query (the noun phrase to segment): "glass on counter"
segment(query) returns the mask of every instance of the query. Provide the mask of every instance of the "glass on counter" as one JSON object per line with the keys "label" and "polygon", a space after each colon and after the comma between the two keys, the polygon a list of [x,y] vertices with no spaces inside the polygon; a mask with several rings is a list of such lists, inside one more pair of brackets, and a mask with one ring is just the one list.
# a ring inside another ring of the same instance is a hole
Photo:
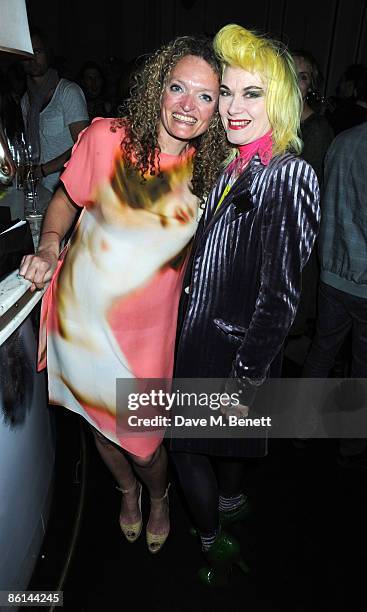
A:
{"label": "glass on counter", "polygon": [[39,148],[32,145],[28,142],[26,146],[26,176],[24,185],[25,195],[28,200],[32,199],[33,205],[33,213],[39,212],[37,210],[37,189],[39,181],[39,177],[37,175],[37,169],[39,165],[40,153]]}
{"label": "glass on counter", "polygon": [[39,243],[43,219],[43,215],[40,211],[38,205],[38,189],[39,178],[36,173],[37,168],[39,164],[39,151],[40,150],[28,143],[26,147],[26,174],[24,182],[24,206],[25,218],[29,223],[33,240],[35,252],[37,252]]}
{"label": "glass on counter", "polygon": [[13,160],[16,172],[13,181],[13,185],[19,190],[23,190],[25,178],[26,178],[27,170],[28,158],[24,132],[16,132],[10,139],[7,135],[6,137],[8,148]]}
{"label": "glass on counter", "polygon": [[26,219],[29,223],[32,235],[35,251],[37,251],[44,214],[46,207],[44,204],[44,197],[41,193],[42,206],[39,203],[40,180],[37,172],[40,157],[38,147],[30,144],[23,132],[17,132],[11,140],[7,137],[7,144],[16,168],[16,172],[9,190],[7,190],[9,195],[8,204],[13,211],[17,209],[18,213],[16,216],[22,219]]}
{"label": "glass on counter", "polygon": [[39,244],[41,232],[42,225],[44,216],[41,212],[33,212],[31,209],[29,212],[25,211],[25,217],[29,224],[32,236],[34,247],[35,252],[37,252]]}

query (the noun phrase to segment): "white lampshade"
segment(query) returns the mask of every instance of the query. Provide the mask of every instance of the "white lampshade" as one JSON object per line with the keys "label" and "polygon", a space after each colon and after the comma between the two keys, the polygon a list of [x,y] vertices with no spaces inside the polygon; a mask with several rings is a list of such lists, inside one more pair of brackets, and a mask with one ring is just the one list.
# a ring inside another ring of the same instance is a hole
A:
{"label": "white lampshade", "polygon": [[33,50],[30,35],[25,0],[0,0],[0,51],[3,51],[16,54],[20,54],[26,56],[33,56]]}

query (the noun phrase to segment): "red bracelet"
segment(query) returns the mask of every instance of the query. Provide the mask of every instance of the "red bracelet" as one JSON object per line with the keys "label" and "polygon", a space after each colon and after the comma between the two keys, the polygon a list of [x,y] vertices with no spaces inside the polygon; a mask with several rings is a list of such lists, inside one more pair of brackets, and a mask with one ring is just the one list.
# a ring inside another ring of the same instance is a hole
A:
{"label": "red bracelet", "polygon": [[49,230],[49,231],[42,232],[41,237],[46,234],[50,234],[51,233],[56,234],[59,238],[60,241],[61,239],[61,235],[57,232],[53,230]]}
{"label": "red bracelet", "polygon": [[40,166],[40,168],[42,177],[44,177],[45,179],[46,176],[44,172],[44,167],[42,163]]}

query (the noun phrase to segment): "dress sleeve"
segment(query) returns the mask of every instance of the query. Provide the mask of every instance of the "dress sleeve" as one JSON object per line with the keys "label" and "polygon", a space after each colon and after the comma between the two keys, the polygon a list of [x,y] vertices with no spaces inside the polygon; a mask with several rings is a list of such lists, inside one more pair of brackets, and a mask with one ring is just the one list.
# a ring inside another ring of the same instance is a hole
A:
{"label": "dress sleeve", "polygon": [[73,147],[71,158],[65,165],[65,169],[60,178],[68,194],[75,204],[82,207],[87,207],[91,205],[92,201],[93,192],[99,183],[109,177],[112,171],[113,166],[114,154],[121,140],[122,136],[121,130],[111,132],[111,119],[95,118],[91,125],[79,133],[77,141]]}
{"label": "dress sleeve", "polygon": [[236,356],[231,373],[231,380],[236,379],[242,388],[240,401],[249,404],[253,401],[257,387],[262,384],[267,376],[270,365],[280,351],[295,317],[301,292],[302,269],[310,256],[318,232],[320,218],[318,182],[314,170],[303,160],[297,158],[290,160],[274,171],[273,175],[269,182],[265,205],[265,211],[261,234],[262,250],[262,261],[259,291],[254,313],[245,338]]}

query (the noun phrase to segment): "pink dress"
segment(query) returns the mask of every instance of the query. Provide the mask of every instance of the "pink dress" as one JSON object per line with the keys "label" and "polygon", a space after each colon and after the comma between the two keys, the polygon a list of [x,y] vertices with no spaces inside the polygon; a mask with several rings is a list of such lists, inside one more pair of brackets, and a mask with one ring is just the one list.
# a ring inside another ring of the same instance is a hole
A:
{"label": "pink dress", "polygon": [[41,318],[39,367],[48,367],[50,403],[61,405],[80,414],[106,437],[128,451],[142,457],[151,454],[161,442],[164,431],[138,433],[126,425],[130,413],[124,394],[116,394],[116,379],[129,390],[141,390],[141,379],[170,379],[172,375],[178,304],[181,291],[184,253],[197,225],[197,200],[191,193],[189,186],[192,170],[192,150],[180,157],[162,154],[159,161],[164,177],[150,176],[143,183],[137,170],[124,166],[120,146],[124,133],[112,119],[96,119],[80,136],[61,179],[71,199],[83,209],[72,237],[60,258],[58,267],[43,299]]}

